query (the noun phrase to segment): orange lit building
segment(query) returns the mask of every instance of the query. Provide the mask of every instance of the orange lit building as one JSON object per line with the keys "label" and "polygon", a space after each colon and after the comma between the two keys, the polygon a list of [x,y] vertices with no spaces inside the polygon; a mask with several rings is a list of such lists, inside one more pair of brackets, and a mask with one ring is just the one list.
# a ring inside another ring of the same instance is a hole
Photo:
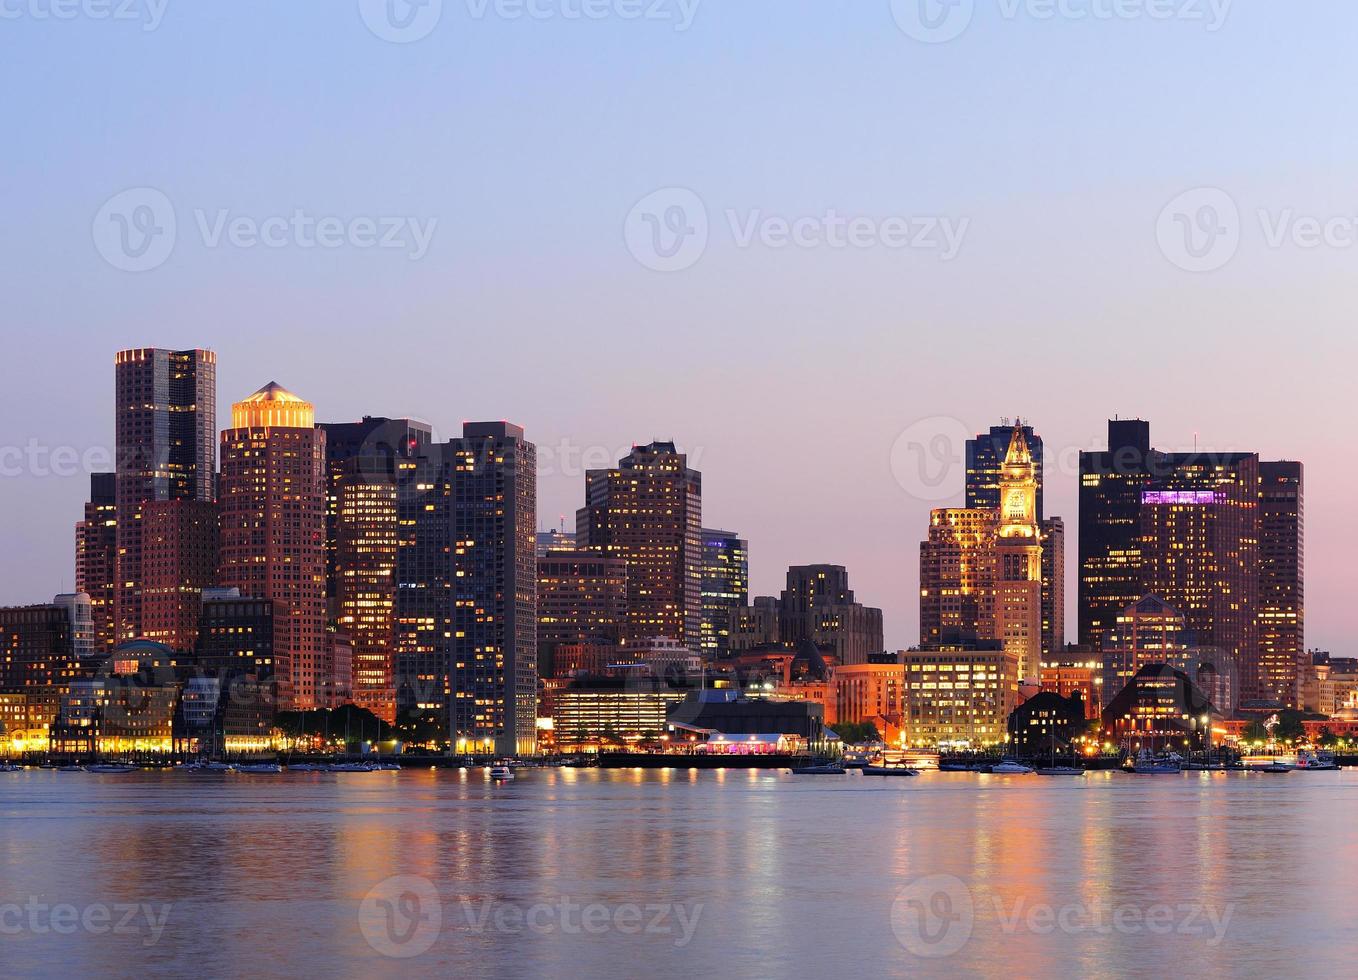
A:
{"label": "orange lit building", "polygon": [[1103,706],[1103,686],[1102,665],[1091,663],[1087,664],[1064,664],[1044,666],[1041,673],[1041,690],[1052,692],[1066,698],[1078,693],[1084,701],[1086,719],[1091,720],[1100,720]]}
{"label": "orange lit building", "polygon": [[276,606],[274,655],[282,705],[300,710],[318,707],[317,688],[333,682],[321,677],[326,660],[324,432],[314,426],[314,406],[272,382],[232,408],[232,428],[221,433],[220,523],[221,527],[220,586],[238,588],[243,596],[273,600]]}

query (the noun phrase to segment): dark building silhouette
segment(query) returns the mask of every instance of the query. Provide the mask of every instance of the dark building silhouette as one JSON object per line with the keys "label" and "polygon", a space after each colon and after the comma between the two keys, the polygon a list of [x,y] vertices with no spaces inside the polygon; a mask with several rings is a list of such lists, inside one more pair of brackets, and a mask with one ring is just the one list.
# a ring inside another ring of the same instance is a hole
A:
{"label": "dark building silhouette", "polygon": [[1018,752],[1028,756],[1067,752],[1075,739],[1087,730],[1086,701],[1077,693],[1067,697],[1051,691],[1042,691],[1020,705],[1009,715],[1010,745]]}
{"label": "dark building silhouette", "polygon": [[790,566],[779,604],[778,624],[780,641],[786,645],[799,648],[806,640],[832,653],[839,664],[866,664],[870,656],[884,650],[882,610],[859,604],[849,586],[846,567],[834,565]]}

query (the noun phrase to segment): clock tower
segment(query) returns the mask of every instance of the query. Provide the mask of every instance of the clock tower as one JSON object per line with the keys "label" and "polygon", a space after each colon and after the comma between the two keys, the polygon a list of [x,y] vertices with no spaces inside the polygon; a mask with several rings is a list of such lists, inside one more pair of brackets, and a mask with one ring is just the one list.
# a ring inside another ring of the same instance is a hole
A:
{"label": "clock tower", "polygon": [[995,608],[996,638],[1019,659],[1019,680],[1028,681],[1040,678],[1042,651],[1042,555],[1041,532],[1037,514],[1037,482],[1036,469],[1021,423],[1016,422],[1000,476],[1000,507],[996,541],[996,585]]}

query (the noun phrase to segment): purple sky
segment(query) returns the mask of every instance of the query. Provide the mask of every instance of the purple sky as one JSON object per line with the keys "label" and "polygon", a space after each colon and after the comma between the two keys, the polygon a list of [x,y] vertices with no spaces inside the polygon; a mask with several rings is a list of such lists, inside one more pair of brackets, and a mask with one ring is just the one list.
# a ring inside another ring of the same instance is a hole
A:
{"label": "purple sky", "polygon": [[[544,454],[541,525],[580,505],[584,465],[602,465],[636,442],[674,438],[705,474],[705,522],[749,537],[755,592],[776,592],[788,563],[843,562],[862,601],[885,608],[890,646],[916,641],[918,548],[930,507],[961,500],[960,438],[1019,410],[1042,432],[1050,459],[1047,510],[1074,528],[1077,449],[1102,447],[1108,416],[1145,416],[1160,448],[1248,449],[1307,462],[1308,641],[1347,654],[1358,616],[1348,596],[1358,525],[1350,515],[1354,270],[1358,129],[1340,93],[1354,90],[1353,4],[1234,5],[1218,31],[1192,21],[1038,19],[980,4],[965,31],[948,43],[923,43],[896,26],[890,5],[757,0],[699,7],[691,22],[515,20],[450,2],[425,38],[394,44],[366,26],[354,4],[171,4],[157,24],[18,18],[0,32],[7,172],[3,191],[6,349],[0,432],[0,602],[42,601],[72,584],[72,530],[87,489],[84,474],[54,475],[27,451],[107,449],[112,438],[113,351],[126,346],[211,347],[220,353],[219,409],[273,379],[315,402],[324,421],[378,414],[422,416],[447,437],[469,417],[520,421]],[[170,250],[118,255],[120,220],[165,231],[164,201],[175,220]],[[912,477],[910,444],[945,447],[954,471]],[[321,218],[334,218],[335,247],[314,243]]]}

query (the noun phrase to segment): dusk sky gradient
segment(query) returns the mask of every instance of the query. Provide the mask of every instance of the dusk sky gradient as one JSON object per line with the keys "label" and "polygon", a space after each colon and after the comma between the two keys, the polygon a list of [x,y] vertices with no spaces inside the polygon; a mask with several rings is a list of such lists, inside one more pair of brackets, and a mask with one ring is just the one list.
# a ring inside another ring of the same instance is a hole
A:
{"label": "dusk sky gradient", "polygon": [[[11,0],[0,23],[0,78],[4,85],[4,383],[0,385],[0,447],[112,447],[114,351],[135,345],[217,350],[220,426],[233,402],[273,379],[312,401],[325,422],[371,414],[425,418],[446,439],[468,418],[516,420],[544,454],[538,523],[547,528],[582,504],[583,470],[655,438],[676,440],[704,475],[704,522],[750,538],[754,594],[776,593],[789,563],[845,563],[860,600],[884,608],[890,648],[918,642],[918,549],[931,507],[962,501],[961,444],[943,500],[900,477],[910,442],[977,431],[1020,411],[1046,440],[1048,513],[1068,521],[1069,635],[1075,638],[1076,450],[1103,448],[1108,417],[1146,417],[1160,449],[1250,450],[1307,464],[1307,645],[1352,656],[1358,606],[1350,599],[1358,534],[1352,376],[1358,247],[1270,245],[1268,224],[1298,216],[1358,220],[1357,6],[1348,0],[1232,4],[1219,31],[1199,21],[1006,16],[1010,2],[977,0],[971,25],[950,43],[924,44],[899,30],[888,1],[706,0],[685,32],[671,21],[477,18],[465,0],[446,0],[436,29],[416,43],[387,43],[366,27],[355,2],[170,1],[155,31],[139,22],[34,17],[30,0]],[[86,475],[46,476],[24,463],[0,476],[0,604],[39,602],[73,586],[73,528],[88,490]],[[428,252],[416,261],[399,249],[206,246],[193,213],[411,218],[438,221]],[[848,217],[942,216],[969,224],[955,259],[922,249],[739,246],[725,214],[811,218],[833,210]],[[163,266],[136,274],[112,267],[96,248],[91,224],[111,196],[137,186],[159,189],[174,205],[179,239]],[[712,222],[707,252],[681,272],[654,272],[628,252],[623,226],[637,201],[672,186],[692,190]],[[1156,242],[1166,203],[1200,186],[1223,189],[1240,208],[1240,250],[1222,269],[1195,274],[1176,266]]]}

